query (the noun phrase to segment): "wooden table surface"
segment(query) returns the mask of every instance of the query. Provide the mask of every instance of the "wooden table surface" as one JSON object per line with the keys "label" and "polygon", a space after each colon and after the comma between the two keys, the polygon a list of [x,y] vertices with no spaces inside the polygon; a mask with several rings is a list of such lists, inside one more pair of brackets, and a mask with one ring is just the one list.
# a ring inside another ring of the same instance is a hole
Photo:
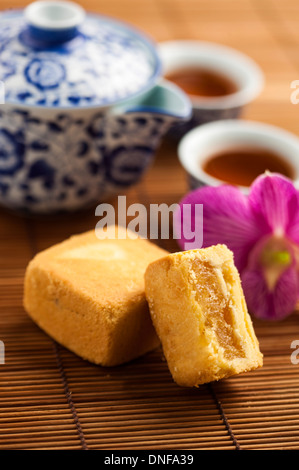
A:
{"label": "wooden table surface", "polygon": [[[299,367],[290,362],[291,342],[299,337],[299,319],[296,313],[280,324],[254,322],[266,363],[262,369],[221,382],[191,390],[177,387],[173,382],[159,350],[122,367],[105,369],[86,363],[52,341],[32,323],[22,308],[23,276],[26,265],[35,253],[73,234],[94,228],[97,221],[92,210],[63,219],[27,220],[0,209],[0,340],[4,341],[6,349],[6,365],[0,365],[0,449],[266,449],[299,449]],[[295,0],[104,0],[81,0],[81,5],[92,11],[111,15],[136,25],[158,41],[187,38],[216,41],[236,48],[252,57],[264,70],[266,81],[265,89],[258,99],[247,108],[243,117],[275,124],[295,133],[299,131],[299,107],[290,103],[290,83],[299,77],[299,3]],[[157,155],[155,163],[142,182],[128,192],[128,202],[156,203],[161,202],[172,203],[178,201],[187,190],[185,175],[178,163],[175,144],[165,140]],[[11,0],[0,0],[0,8],[22,7],[29,2]],[[162,245],[170,250],[178,249],[173,241]]]}

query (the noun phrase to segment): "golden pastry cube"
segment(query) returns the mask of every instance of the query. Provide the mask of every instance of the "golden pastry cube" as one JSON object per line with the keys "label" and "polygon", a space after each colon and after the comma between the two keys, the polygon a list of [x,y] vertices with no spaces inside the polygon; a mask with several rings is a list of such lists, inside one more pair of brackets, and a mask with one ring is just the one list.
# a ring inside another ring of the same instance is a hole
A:
{"label": "golden pastry cube", "polygon": [[[94,230],[71,238],[38,254],[30,263],[26,271],[24,303],[25,309],[35,322],[54,339],[81,357],[97,364],[112,366],[129,361],[155,348],[160,344],[151,321],[144,290],[144,273],[148,264],[168,253],[144,239],[129,239],[129,231],[120,228],[116,230],[119,239],[97,239]],[[108,230],[115,230],[114,226]]]}
{"label": "golden pastry cube", "polygon": [[174,380],[181,386],[194,386],[227,377],[257,368],[262,366],[262,357],[245,301],[238,272],[234,264],[232,252],[223,244],[207,248],[171,254],[150,264],[145,273],[145,290],[153,322],[162,344],[165,357]]}

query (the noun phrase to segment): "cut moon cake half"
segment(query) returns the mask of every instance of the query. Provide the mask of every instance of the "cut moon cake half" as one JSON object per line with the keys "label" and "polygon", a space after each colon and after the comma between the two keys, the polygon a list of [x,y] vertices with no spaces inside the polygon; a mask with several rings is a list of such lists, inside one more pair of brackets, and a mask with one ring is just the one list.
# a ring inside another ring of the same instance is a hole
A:
{"label": "cut moon cake half", "polygon": [[108,229],[111,233],[104,239],[98,239],[93,231],[75,236],[38,254],[29,264],[25,278],[25,286],[24,305],[27,312],[37,324],[55,340],[83,358],[97,364],[112,366],[126,362],[156,348],[160,344],[151,321],[144,290],[144,273],[149,263],[168,253],[145,239],[132,239],[130,231],[112,226]]}
{"label": "cut moon cake half", "polygon": [[194,386],[255,369],[262,366],[262,356],[245,301],[238,272],[234,264],[232,252],[225,245],[216,245],[209,248],[171,254],[151,263],[145,272],[145,290],[153,323],[160,339],[169,368],[174,380],[181,386]]}

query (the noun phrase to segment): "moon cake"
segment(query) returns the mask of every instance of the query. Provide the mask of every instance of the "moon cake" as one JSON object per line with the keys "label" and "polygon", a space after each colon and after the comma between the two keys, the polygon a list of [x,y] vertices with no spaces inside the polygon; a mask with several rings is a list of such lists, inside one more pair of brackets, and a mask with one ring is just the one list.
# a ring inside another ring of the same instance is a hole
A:
{"label": "moon cake", "polygon": [[232,252],[225,245],[216,245],[209,248],[171,254],[151,263],[145,272],[145,290],[154,326],[161,341],[165,357],[174,380],[181,386],[194,386],[251,370],[262,366],[262,357],[245,301],[238,272],[234,264]]}
{"label": "moon cake", "polygon": [[[36,323],[55,340],[83,358],[97,364],[112,366],[129,361],[155,348],[160,344],[151,321],[144,290],[144,273],[149,263],[168,253],[145,239],[130,239],[128,230],[117,228],[117,239],[98,239],[93,231],[73,237],[38,254],[29,264],[25,278],[25,286],[24,305],[27,312]],[[114,226],[108,230],[115,230]]]}

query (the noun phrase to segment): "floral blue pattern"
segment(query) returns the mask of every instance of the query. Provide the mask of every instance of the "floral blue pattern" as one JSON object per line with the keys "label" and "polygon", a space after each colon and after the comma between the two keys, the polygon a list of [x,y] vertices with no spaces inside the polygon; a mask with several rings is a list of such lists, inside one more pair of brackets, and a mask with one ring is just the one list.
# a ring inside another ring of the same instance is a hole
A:
{"label": "floral blue pattern", "polygon": [[49,120],[43,119],[32,111],[13,109],[9,111],[0,111],[0,204],[22,211],[37,213],[70,211],[105,200],[109,197],[122,191],[139,180],[153,160],[155,150],[162,136],[172,123],[173,119],[166,116],[159,117],[148,113],[131,113],[121,116],[91,112],[89,119],[81,119],[75,114],[63,114],[59,112]]}
{"label": "floral blue pattern", "polygon": [[107,105],[132,96],[152,86],[160,71],[160,63],[154,47],[148,40],[127,26],[112,19],[89,14],[79,27],[77,36],[61,44],[51,45],[32,38],[21,11],[13,11],[0,14],[0,80],[5,80],[6,98],[7,103],[54,107],[74,108]]}
{"label": "floral blue pattern", "polygon": [[[154,46],[137,31],[111,18],[89,15],[78,28],[76,36],[57,44],[49,43],[49,35],[34,35],[32,27],[26,25],[22,10],[0,14],[0,76],[5,82],[5,105],[0,108],[0,203],[9,208],[32,213],[45,213],[77,210],[93,203],[99,203],[114,194],[118,194],[139,180],[151,162],[160,139],[175,121],[188,118],[190,105],[186,97],[176,88],[168,84],[154,86],[160,73],[160,62]],[[158,92],[152,94],[145,93],[152,88]]]}
{"label": "floral blue pattern", "polygon": [[11,132],[3,127],[0,131],[0,175],[6,175],[13,176],[23,166],[24,162],[25,147],[24,142],[24,135],[22,131]]}
{"label": "floral blue pattern", "polygon": [[114,184],[125,187],[131,185],[136,182],[150,163],[153,152],[153,149],[144,145],[137,145],[128,147],[122,146],[117,147],[110,152],[105,154],[106,172],[107,179]]}
{"label": "floral blue pattern", "polygon": [[57,61],[52,60],[48,59],[41,59],[35,58],[29,63],[25,69],[24,73],[28,82],[34,85],[41,90],[47,90],[57,88],[65,80],[66,76],[65,68],[62,64]]}
{"label": "floral blue pattern", "polygon": [[14,63],[12,61],[8,60],[6,61],[0,61],[0,80],[3,81],[4,81],[10,77],[10,76],[15,75],[16,71],[16,67]]}

